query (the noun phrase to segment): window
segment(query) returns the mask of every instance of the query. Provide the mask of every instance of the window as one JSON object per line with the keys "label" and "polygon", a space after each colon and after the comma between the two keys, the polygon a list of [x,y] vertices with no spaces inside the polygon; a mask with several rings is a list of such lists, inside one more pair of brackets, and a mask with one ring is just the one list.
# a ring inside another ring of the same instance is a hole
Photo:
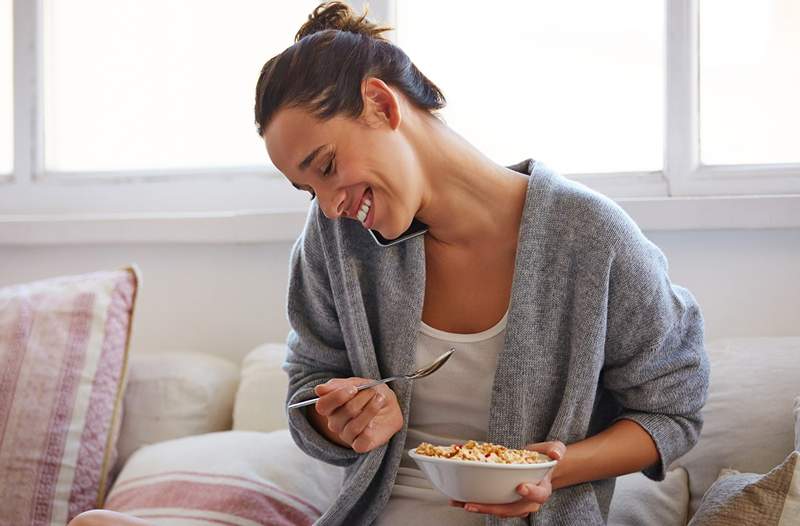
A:
{"label": "window", "polygon": [[12,0],[0,0],[0,175],[12,173],[13,168],[13,29]]}
{"label": "window", "polygon": [[800,3],[795,0],[737,0],[704,0],[699,3],[700,83],[700,127],[701,160],[706,164],[716,165],[737,164],[800,163],[800,64]]}
{"label": "window", "polygon": [[506,1],[494,4],[435,2],[424,0],[397,1],[397,43],[449,99],[443,115],[454,128],[495,161],[509,164],[533,156],[566,173],[589,173],[661,170],[663,165],[664,51],[665,8],[662,1],[618,0],[600,3],[593,0],[561,0],[557,2]]}
{"label": "window", "polygon": [[292,44],[295,31],[317,2],[246,0],[231,2],[199,2],[191,0],[113,0],[46,0],[44,13],[45,169],[58,172],[115,171],[192,168],[212,168],[267,165],[268,157],[252,123],[255,81],[265,60]]}
{"label": "window", "polygon": [[[421,0],[350,0],[358,12],[368,3],[371,18],[397,28],[388,34],[443,91],[449,102],[442,115],[455,130],[497,163],[510,164],[532,156],[573,179],[618,200],[644,229],[800,227],[800,153],[796,123],[800,121],[800,6],[796,0],[608,0],[503,0],[486,7],[486,2],[425,2]],[[304,221],[309,200],[273,168],[252,123],[255,83],[264,62],[293,43],[294,34],[318,2],[314,0],[232,0],[224,3],[187,0],[0,0],[0,243],[139,241],[265,241],[294,239]]]}

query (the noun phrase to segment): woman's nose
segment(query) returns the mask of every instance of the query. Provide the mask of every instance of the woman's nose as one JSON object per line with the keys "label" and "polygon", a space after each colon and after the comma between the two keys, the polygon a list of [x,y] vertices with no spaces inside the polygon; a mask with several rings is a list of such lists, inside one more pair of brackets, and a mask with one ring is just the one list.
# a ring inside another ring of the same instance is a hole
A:
{"label": "woman's nose", "polygon": [[321,196],[320,204],[324,215],[330,219],[336,219],[344,215],[346,216],[347,211],[346,208],[346,194],[343,192],[335,192],[329,196]]}

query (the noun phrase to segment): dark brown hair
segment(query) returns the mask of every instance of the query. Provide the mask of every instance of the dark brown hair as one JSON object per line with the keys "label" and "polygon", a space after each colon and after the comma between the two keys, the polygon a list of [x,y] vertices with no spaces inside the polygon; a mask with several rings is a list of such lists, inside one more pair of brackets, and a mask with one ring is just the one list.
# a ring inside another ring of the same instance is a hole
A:
{"label": "dark brown hair", "polygon": [[446,104],[445,97],[436,85],[421,73],[402,50],[384,37],[382,33],[393,28],[375,24],[366,19],[366,10],[360,17],[345,3],[336,1],[321,4],[315,8],[295,36],[295,43],[263,65],[256,87],[255,106],[255,122],[258,134],[262,135],[267,126],[278,110],[287,107],[300,107],[308,109],[313,115],[322,120],[341,114],[356,118],[363,110],[361,83],[366,76],[373,76],[398,89],[415,105],[434,114]]}

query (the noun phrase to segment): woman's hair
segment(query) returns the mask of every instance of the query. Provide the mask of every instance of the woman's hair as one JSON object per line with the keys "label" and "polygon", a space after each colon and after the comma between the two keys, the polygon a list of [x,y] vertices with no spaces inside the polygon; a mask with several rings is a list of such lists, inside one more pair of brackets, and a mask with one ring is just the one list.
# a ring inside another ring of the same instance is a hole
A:
{"label": "woman's hair", "polygon": [[366,10],[360,17],[346,3],[335,1],[318,5],[296,34],[294,44],[270,60],[263,66],[256,86],[255,107],[255,123],[260,137],[279,108],[300,107],[309,110],[317,119],[326,120],[340,114],[356,118],[363,110],[361,83],[368,76],[373,76],[398,89],[415,105],[434,114],[446,104],[445,97],[436,85],[421,73],[402,50],[384,37],[382,33],[393,28],[375,24],[366,19]]}

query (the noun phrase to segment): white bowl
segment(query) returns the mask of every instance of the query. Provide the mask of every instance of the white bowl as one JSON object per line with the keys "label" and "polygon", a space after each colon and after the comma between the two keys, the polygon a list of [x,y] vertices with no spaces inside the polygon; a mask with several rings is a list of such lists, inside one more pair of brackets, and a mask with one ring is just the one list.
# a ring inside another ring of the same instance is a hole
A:
{"label": "white bowl", "polygon": [[515,502],[523,498],[515,489],[522,483],[537,483],[543,479],[551,468],[557,464],[556,460],[534,464],[501,464],[433,457],[418,454],[413,447],[408,452],[435,488],[448,497],[457,501],[492,504],[502,504]]}

